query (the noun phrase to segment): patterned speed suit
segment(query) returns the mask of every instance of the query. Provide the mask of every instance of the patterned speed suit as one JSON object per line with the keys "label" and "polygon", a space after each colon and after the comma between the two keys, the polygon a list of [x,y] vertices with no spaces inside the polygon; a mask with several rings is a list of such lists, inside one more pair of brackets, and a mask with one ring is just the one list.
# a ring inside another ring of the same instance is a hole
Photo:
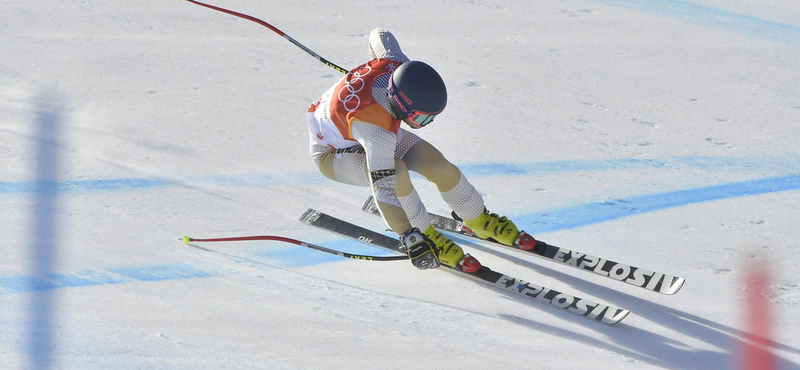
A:
{"label": "patterned speed suit", "polygon": [[432,223],[425,208],[411,182],[408,171],[417,172],[435,184],[445,202],[463,219],[471,219],[479,216],[484,210],[484,200],[458,168],[445,159],[439,151],[426,141],[399,126],[403,122],[392,115],[387,90],[392,71],[401,64],[410,60],[402,52],[394,36],[387,30],[375,28],[368,37],[371,60],[353,69],[333,86],[316,102],[309,109],[307,117],[310,134],[311,157],[324,175],[338,182],[372,188],[383,218],[392,230],[401,234],[414,227],[424,230]]}

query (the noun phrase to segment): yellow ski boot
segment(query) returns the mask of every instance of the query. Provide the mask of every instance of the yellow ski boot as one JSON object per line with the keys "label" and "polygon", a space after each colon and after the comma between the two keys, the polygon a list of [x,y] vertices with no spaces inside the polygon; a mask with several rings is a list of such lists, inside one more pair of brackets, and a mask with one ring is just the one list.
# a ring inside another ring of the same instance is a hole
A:
{"label": "yellow ski boot", "polygon": [[481,267],[480,262],[469,254],[465,254],[461,247],[435,229],[432,224],[422,233],[434,242],[439,252],[438,258],[441,264],[466,272],[475,272]]}
{"label": "yellow ski boot", "polygon": [[475,235],[482,239],[492,240],[508,246],[513,246],[520,234],[520,232],[514,223],[504,216],[500,216],[494,213],[489,213],[485,208],[483,213],[474,219],[462,221]]}

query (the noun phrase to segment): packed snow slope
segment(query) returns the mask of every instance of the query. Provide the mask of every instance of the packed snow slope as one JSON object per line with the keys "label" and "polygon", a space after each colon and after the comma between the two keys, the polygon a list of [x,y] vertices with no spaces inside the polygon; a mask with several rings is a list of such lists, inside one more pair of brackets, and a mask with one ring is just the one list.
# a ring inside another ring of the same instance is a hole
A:
{"label": "packed snow slope", "polygon": [[[770,273],[769,294],[754,297],[769,302],[771,350],[782,370],[800,369],[800,144],[800,2],[784,0],[653,0],[314,1],[213,0],[214,4],[264,19],[332,62],[350,69],[368,59],[367,35],[376,26],[392,30],[407,55],[435,66],[448,84],[449,106],[433,125],[418,132],[461,168],[484,197],[489,210],[510,216],[522,228],[548,243],[687,278],[685,287],[675,296],[661,295],[517,253],[454,237],[464,248],[493,269],[563,291],[630,309],[632,315],[613,327],[506,294],[443,271],[417,271],[410,263],[348,260],[276,241],[183,245],[178,238],[277,234],[355,253],[383,254],[387,252],[305,226],[297,220],[309,206],[382,233],[384,222],[359,210],[370,190],[333,183],[317,172],[309,156],[305,109],[342,76],[259,24],[180,1],[41,0],[1,2],[0,30],[0,369],[579,369],[738,369],[747,331],[747,266],[763,262]],[[449,213],[434,187],[422,177],[412,178],[430,212]]]}

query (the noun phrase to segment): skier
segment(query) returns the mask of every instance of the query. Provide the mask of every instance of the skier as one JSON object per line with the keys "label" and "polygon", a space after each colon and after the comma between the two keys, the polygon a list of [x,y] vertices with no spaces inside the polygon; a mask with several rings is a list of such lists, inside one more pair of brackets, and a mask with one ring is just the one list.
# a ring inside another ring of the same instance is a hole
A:
{"label": "skier", "polygon": [[454,210],[453,214],[482,239],[490,238],[507,245],[517,244],[520,232],[512,221],[486,210],[482,197],[458,169],[427,141],[400,127],[402,121],[413,129],[425,128],[445,107],[448,98],[445,85],[440,76],[431,66],[419,61],[412,61],[402,52],[396,39],[388,30],[377,28],[368,36],[371,60],[353,69],[326,92],[309,108],[307,116],[310,133],[311,156],[321,172],[327,177],[338,182],[371,188],[382,216],[391,229],[398,234],[414,266],[420,269],[436,268],[443,264],[468,272],[478,271],[480,263],[452,241],[434,228],[425,207],[410,180],[408,170],[419,173],[435,184],[445,202]]}

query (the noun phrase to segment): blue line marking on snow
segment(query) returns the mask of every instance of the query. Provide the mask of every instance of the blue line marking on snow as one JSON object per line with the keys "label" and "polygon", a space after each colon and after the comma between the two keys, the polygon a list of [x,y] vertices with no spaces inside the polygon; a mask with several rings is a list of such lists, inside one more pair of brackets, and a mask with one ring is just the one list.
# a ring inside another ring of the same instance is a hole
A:
{"label": "blue line marking on snow", "polygon": [[762,19],[747,15],[678,0],[588,0],[593,2],[641,12],[697,25],[710,27],[732,33],[794,47],[800,47],[800,27]]}
{"label": "blue line marking on snow", "polygon": [[275,187],[308,186],[329,184],[330,180],[326,178],[318,171],[292,172],[287,172],[277,173],[254,173],[239,175],[204,175],[187,177],[186,181],[219,186],[256,187]]}
{"label": "blue line marking on snow", "polygon": [[521,215],[513,217],[516,224],[525,225],[526,231],[534,234],[580,227],[659,210],[710,201],[800,189],[800,174],[748,181],[646,195],[598,203],[594,203],[552,210],[542,213]]}
{"label": "blue line marking on snow", "polygon": [[663,160],[637,159],[624,159],[571,160],[527,163],[485,163],[458,165],[460,169],[471,177],[489,177],[498,175],[515,176],[524,176],[554,174],[566,172],[596,171],[629,169],[642,168],[667,168],[671,167],[669,162]]}
{"label": "blue line marking on snow", "polygon": [[133,281],[141,281],[146,282],[172,280],[190,279],[199,278],[208,278],[216,275],[216,273],[202,270],[192,266],[183,264],[170,264],[166,265],[155,265],[121,268],[116,268],[108,269],[109,272],[115,274],[131,279]]}
{"label": "blue line marking on snow", "polygon": [[34,181],[12,182],[0,182],[0,194],[36,194],[40,193],[46,189],[52,189],[59,193],[89,193],[103,191],[127,191],[140,190],[158,187],[165,187],[173,184],[155,179],[133,178],[124,178],[122,179],[73,180],[57,181]]}
{"label": "blue line marking on snow", "polygon": [[[776,176],[761,179],[616,199],[579,205],[532,214],[517,215],[514,220],[526,226],[526,230],[534,234],[580,227],[654,211],[702,202],[800,189],[800,154],[743,157],[715,157],[693,156],[658,159],[609,159],[516,163],[473,163],[459,166],[470,177],[481,178],[516,177],[557,175],[570,172],[613,171],[656,173],[681,169],[698,169],[706,173],[724,172],[749,176],[755,173]],[[206,185],[211,186],[271,187],[310,186],[331,182],[316,171],[295,173],[269,173],[234,175],[199,175],[170,180],[135,178],[67,181],[0,183],[0,194],[31,195],[39,196],[43,192],[50,193],[101,194],[105,192],[143,191],[169,187]],[[49,291],[54,289],[73,288],[112,284],[206,278],[218,275],[218,272],[182,264],[151,265],[88,270],[66,274],[34,274],[26,276],[0,276],[0,295]],[[250,255],[273,261],[284,267],[300,267],[344,261],[344,258],[300,247],[270,245]],[[321,244],[329,247],[359,254],[392,255],[387,251],[341,238]]]}
{"label": "blue line marking on snow", "polygon": [[[745,157],[712,157],[698,156],[676,157],[660,159],[639,159],[625,158],[615,159],[569,160],[543,162],[503,163],[492,162],[459,164],[459,168],[471,177],[554,175],[569,172],[636,170],[671,170],[683,168],[693,168],[711,171],[757,170],[761,172],[766,170],[784,173],[797,173],[800,169],[800,155],[794,154]],[[23,196],[40,193],[45,190],[71,194],[90,194],[110,192],[144,191],[148,190],[182,186],[189,187],[201,185],[235,187],[284,187],[328,185],[332,182],[317,171],[298,172],[197,175],[171,179],[137,178],[79,180],[64,180],[56,182],[40,181],[0,182],[0,195],[19,195]]]}
{"label": "blue line marking on snow", "polygon": [[800,155],[792,154],[780,155],[745,157],[684,156],[661,159],[638,159],[628,158],[614,159],[572,160],[520,163],[482,163],[458,165],[460,169],[470,177],[519,176],[550,175],[569,172],[611,171],[628,170],[658,170],[699,169],[710,171],[758,170],[760,172],[767,170],[785,173],[794,173],[800,171]]}
{"label": "blue line marking on snow", "polygon": [[234,175],[203,175],[180,178],[175,181],[150,178],[132,178],[85,180],[41,181],[0,182],[0,194],[17,195],[38,194],[47,189],[52,189],[59,193],[89,193],[150,190],[151,189],[194,185],[199,184],[216,186],[255,187],[306,186],[325,183],[329,181],[319,172],[308,172],[295,173],[261,173]]}
{"label": "blue line marking on snow", "polygon": [[208,278],[218,275],[217,271],[206,269],[180,263],[172,263],[168,264],[153,264],[149,265],[113,268],[102,270],[86,270],[74,273],[65,274],[49,273],[41,276],[31,275],[0,276],[0,295],[40,292],[46,292],[58,289],[139,282],[146,282],[191,279]]}
{"label": "blue line marking on snow", "polygon": [[[525,230],[534,234],[576,228],[649,212],[703,202],[785,191],[800,190],[800,174],[784,176],[646,195],[557,209],[541,213],[516,215],[514,219],[517,223],[526,225]],[[219,275],[216,269],[200,268],[186,264],[175,263],[88,270],[66,274],[50,274],[43,276],[0,276],[0,295],[36,292],[58,289],[129,283],[207,278]],[[249,255],[273,261],[284,267],[301,267],[345,261],[345,258],[296,246],[282,246],[272,242],[267,242]],[[379,248],[342,238],[318,242],[324,246],[352,253],[381,256],[393,254]]]}
{"label": "blue line marking on snow", "polygon": [[[254,253],[256,256],[267,259],[272,260],[285,267],[302,267],[348,260],[340,256],[295,246],[286,246],[280,247],[268,246]],[[328,248],[339,250],[354,254],[370,255],[375,256],[390,256],[395,254],[384,249],[371,246],[363,243],[355,242],[349,239],[337,239],[339,240],[328,241],[319,244]]]}

